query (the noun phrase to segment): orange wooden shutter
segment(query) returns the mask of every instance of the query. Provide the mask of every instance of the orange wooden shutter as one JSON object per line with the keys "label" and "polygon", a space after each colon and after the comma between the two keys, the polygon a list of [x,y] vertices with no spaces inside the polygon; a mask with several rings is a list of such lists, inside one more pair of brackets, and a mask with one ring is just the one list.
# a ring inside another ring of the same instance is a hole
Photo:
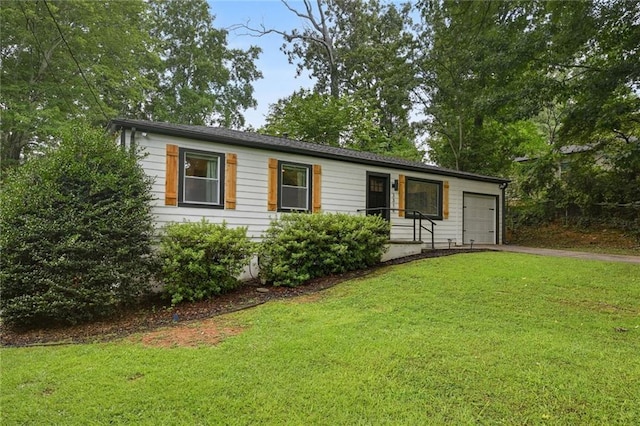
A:
{"label": "orange wooden shutter", "polygon": [[226,156],[225,183],[225,209],[236,209],[236,189],[237,167],[237,155],[234,153],[227,153]]}
{"label": "orange wooden shutter", "polygon": [[443,188],[443,219],[448,219],[449,215],[449,183],[448,181],[444,181]]}
{"label": "orange wooden shutter", "polygon": [[312,187],[313,193],[313,212],[315,213],[321,211],[321,174],[322,172],[321,165],[314,165],[313,168],[313,189]]}
{"label": "orange wooden shutter", "polygon": [[178,146],[167,144],[166,147],[166,165],[165,188],[165,205],[177,206],[178,175]]}
{"label": "orange wooden shutter", "polygon": [[278,163],[277,159],[271,158],[268,161],[268,211],[277,211],[277,196],[278,174]]}
{"label": "orange wooden shutter", "polygon": [[398,196],[398,201],[399,199],[398,205],[399,211],[398,216],[401,217],[405,217],[405,177],[405,176],[401,174],[399,175]]}

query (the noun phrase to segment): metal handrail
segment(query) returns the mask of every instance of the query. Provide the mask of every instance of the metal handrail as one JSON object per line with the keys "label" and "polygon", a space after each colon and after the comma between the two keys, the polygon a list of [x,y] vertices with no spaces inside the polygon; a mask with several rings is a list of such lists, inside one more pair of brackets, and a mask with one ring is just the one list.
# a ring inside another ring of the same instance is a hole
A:
{"label": "metal handrail", "polygon": [[[426,216],[422,212],[415,210],[410,210],[394,208],[386,208],[378,207],[380,208],[375,208],[357,209],[356,212],[366,212],[377,211],[381,212],[386,211],[390,212],[392,211],[405,212],[406,215],[407,211],[413,215],[413,241],[422,241],[422,228],[431,233],[431,248],[434,249],[435,247],[434,228],[437,224],[433,220]],[[429,222],[432,228],[430,229],[422,225],[422,220],[424,219]],[[416,240],[416,229],[418,229],[418,240]],[[416,217],[418,220],[418,227],[416,227]],[[397,226],[410,226],[408,225],[394,225]]]}

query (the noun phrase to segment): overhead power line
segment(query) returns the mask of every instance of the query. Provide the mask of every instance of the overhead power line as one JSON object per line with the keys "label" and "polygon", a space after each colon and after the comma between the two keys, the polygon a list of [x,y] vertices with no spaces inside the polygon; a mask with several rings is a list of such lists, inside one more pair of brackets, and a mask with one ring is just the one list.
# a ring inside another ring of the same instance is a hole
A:
{"label": "overhead power line", "polygon": [[80,74],[96,102],[100,111],[108,122],[109,118],[105,112],[100,101],[84,73],[70,46],[67,41],[61,29],[46,0],[43,0],[43,2],[56,27],[58,32],[60,35],[63,42],[67,48],[80,73]]}
{"label": "overhead power line", "polygon": [[33,37],[38,51],[47,65],[46,69],[48,73],[50,73],[55,82],[58,83],[55,87],[60,97],[67,106],[68,110],[71,111],[71,105],[66,97],[63,93],[59,84],[59,80],[56,76],[47,56],[47,54],[43,48],[38,38],[34,29],[34,25],[30,24],[30,19],[27,14],[22,3],[19,3],[20,8],[29,29]]}

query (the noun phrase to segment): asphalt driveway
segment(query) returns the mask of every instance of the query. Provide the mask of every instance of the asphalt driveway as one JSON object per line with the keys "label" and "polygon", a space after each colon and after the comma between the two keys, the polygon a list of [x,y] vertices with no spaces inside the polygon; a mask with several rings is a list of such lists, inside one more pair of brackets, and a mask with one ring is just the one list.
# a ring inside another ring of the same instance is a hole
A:
{"label": "asphalt driveway", "polygon": [[592,260],[597,260],[617,262],[633,263],[640,264],[640,256],[606,254],[560,250],[540,248],[526,247],[514,245],[474,245],[474,248],[498,251],[504,251],[530,254],[548,256],[565,257]]}

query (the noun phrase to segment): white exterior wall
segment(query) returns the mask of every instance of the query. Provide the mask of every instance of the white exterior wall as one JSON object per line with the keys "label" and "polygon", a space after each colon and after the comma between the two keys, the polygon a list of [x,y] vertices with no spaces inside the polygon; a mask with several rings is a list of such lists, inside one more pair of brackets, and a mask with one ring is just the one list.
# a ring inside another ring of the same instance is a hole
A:
{"label": "white exterior wall", "polygon": [[[141,132],[135,132],[135,144],[148,154],[141,162],[147,173],[155,179],[152,190],[155,199],[153,210],[159,228],[170,222],[197,221],[205,217],[212,222],[226,221],[231,227],[248,226],[248,235],[254,239],[259,239],[271,221],[281,213],[267,210],[268,158],[307,164],[319,164],[322,168],[321,204],[323,212],[340,212],[353,214],[366,207],[366,173],[373,172],[389,174],[391,183],[402,174],[408,177],[449,182],[449,219],[435,221],[435,242],[438,247],[447,247],[449,238],[457,245],[462,245],[463,192],[470,192],[502,196],[498,184],[386,167],[367,165],[303,155],[237,146]],[[181,147],[226,154],[231,153],[237,154],[236,210],[170,206],[164,206],[165,188],[166,144],[173,144]],[[392,227],[392,239],[413,239],[413,228]],[[413,219],[398,218],[398,212],[391,212],[391,224],[412,225]],[[391,208],[398,208],[398,192],[390,187]],[[422,238],[426,246],[430,247],[431,235],[423,229]],[[496,232],[501,232],[502,211]],[[131,139],[128,131],[126,137],[127,145]],[[500,210],[502,204],[500,198],[497,206]]]}

